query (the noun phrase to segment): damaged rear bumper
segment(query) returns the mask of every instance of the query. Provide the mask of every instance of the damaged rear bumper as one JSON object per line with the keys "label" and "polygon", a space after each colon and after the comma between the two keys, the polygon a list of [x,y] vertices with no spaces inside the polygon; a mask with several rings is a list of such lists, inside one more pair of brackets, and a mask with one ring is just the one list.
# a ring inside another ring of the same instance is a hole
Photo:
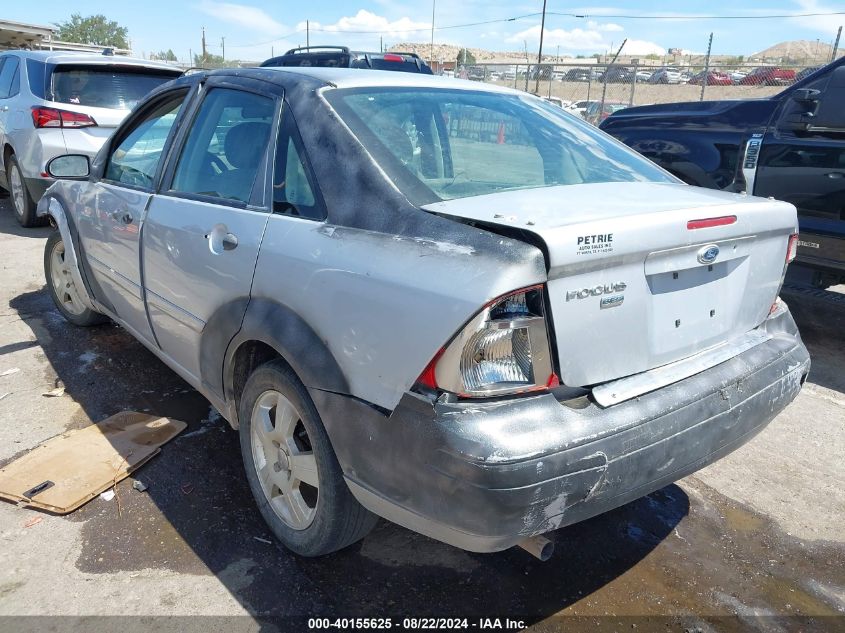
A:
{"label": "damaged rear bumper", "polygon": [[408,393],[389,417],[348,396],[312,391],[351,490],[364,506],[395,523],[466,550],[484,552],[503,550],[531,535],[539,534],[592,517],[638,498],[679,479],[733,451],[758,433],[798,394],[811,362],[788,310],[765,322],[771,339],[701,373],[638,398],[603,409],[591,402],[579,410],[558,402],[552,394],[491,402],[433,403],[423,397]]}

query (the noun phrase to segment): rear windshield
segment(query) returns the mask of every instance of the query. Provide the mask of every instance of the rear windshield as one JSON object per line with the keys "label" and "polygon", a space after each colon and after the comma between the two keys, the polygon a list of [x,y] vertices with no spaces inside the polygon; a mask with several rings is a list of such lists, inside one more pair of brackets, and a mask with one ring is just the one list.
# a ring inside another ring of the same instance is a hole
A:
{"label": "rear windshield", "polygon": [[586,123],[535,97],[460,90],[397,88],[328,90],[325,95],[336,111],[405,195],[415,204],[488,194],[500,191],[570,184],[637,181],[676,182],[672,177],[649,161]]}
{"label": "rear windshield", "polygon": [[148,93],[160,85],[177,77],[179,73],[162,73],[155,70],[108,66],[99,67],[62,65],[55,67],[51,75],[49,89],[52,101],[87,106],[117,109],[130,109]]}
{"label": "rear windshield", "polygon": [[371,69],[381,70],[428,74],[433,74],[428,67],[421,64],[418,66],[415,61],[391,61],[380,58],[370,58]]}

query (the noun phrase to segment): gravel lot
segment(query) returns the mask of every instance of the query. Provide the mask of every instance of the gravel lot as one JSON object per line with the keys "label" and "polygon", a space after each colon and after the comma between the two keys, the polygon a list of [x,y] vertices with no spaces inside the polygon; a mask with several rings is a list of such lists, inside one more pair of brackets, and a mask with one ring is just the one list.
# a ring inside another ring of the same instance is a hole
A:
{"label": "gravel lot", "polygon": [[[184,419],[190,427],[134,475],[150,487],[142,494],[127,480],[116,486],[121,505],[97,498],[68,517],[52,516],[0,502],[0,616],[194,615],[242,616],[228,620],[0,619],[0,629],[131,628],[140,624],[209,630],[258,629],[258,617],[269,630],[307,630],[305,617],[393,617],[451,616],[511,618],[530,630],[549,631],[579,623],[605,630],[780,630],[831,631],[845,625],[845,295],[793,289],[783,294],[797,315],[815,365],[800,397],[750,444],[704,471],[617,510],[552,534],[558,548],[552,560],[542,564],[518,549],[487,556],[463,552],[384,522],[362,542],[332,557],[315,560],[297,558],[274,543],[253,505],[242,474],[236,436],[200,396],[120,328],[110,325],[84,330],[67,325],[54,308],[44,286],[41,255],[49,229],[21,230],[13,220],[8,199],[0,199],[0,370],[21,369],[0,379],[0,467],[51,437],[129,408]],[[41,396],[60,384],[67,388],[63,398]]]}

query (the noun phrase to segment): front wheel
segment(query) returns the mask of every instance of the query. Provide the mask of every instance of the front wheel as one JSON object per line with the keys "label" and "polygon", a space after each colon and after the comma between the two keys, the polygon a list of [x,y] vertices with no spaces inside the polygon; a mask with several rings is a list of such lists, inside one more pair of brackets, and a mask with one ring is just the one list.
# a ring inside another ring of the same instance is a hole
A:
{"label": "front wheel", "polygon": [[86,327],[103,323],[108,320],[105,316],[86,307],[81,298],[80,291],[77,287],[70,270],[70,265],[65,258],[65,246],[60,233],[57,229],[49,237],[46,244],[44,258],[44,264],[47,286],[55,304],[66,320],[78,326]]}
{"label": "front wheel", "polygon": [[290,550],[304,556],[320,556],[339,550],[363,538],[377,522],[377,517],[362,507],[352,495],[343,478],[342,472],[318,413],[305,388],[286,364],[279,360],[261,366],[250,375],[242,393],[239,410],[241,451],[249,484],[261,514],[276,537]]}

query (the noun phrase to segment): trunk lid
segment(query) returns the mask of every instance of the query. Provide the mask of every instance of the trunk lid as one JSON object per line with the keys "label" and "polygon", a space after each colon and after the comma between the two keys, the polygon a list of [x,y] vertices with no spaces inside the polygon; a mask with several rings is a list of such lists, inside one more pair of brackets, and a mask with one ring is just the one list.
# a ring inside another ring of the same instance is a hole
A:
{"label": "trunk lid", "polygon": [[[429,212],[501,227],[512,237],[526,231],[540,238],[545,248],[548,268],[548,298],[562,382],[571,386],[587,386],[650,370],[739,338],[765,320],[782,282],[789,235],[798,231],[795,207],[783,202],[670,183],[600,183],[520,190],[435,203],[423,207]],[[689,221],[736,215],[730,224],[689,230]]]}

